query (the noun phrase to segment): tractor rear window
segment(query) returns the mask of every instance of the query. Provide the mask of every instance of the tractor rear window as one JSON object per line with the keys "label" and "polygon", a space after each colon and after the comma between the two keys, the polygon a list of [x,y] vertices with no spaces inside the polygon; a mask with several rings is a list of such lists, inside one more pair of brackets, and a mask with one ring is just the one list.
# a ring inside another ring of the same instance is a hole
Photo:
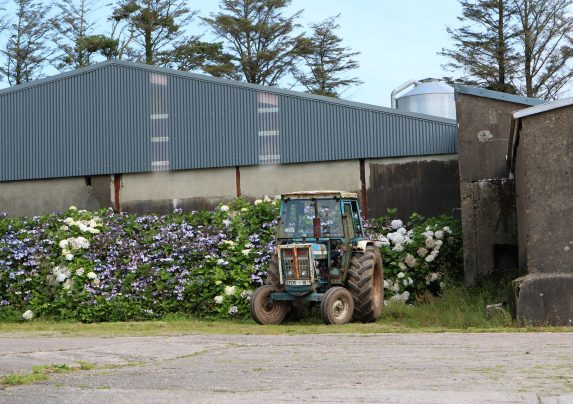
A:
{"label": "tractor rear window", "polygon": [[310,238],[314,237],[314,224],[318,221],[321,237],[343,237],[343,230],[340,203],[335,200],[287,200],[283,202],[283,210],[281,220],[279,226],[279,238]]}

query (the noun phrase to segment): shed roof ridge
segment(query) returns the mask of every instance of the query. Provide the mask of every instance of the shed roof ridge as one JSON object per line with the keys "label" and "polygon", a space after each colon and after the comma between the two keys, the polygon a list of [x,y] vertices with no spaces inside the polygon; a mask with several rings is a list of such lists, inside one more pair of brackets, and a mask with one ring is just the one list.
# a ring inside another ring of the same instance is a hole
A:
{"label": "shed roof ridge", "polygon": [[58,81],[73,77],[91,73],[91,72],[105,68],[110,65],[116,64],[117,60],[111,59],[84,67],[72,70],[63,72],[24,83],[1,89],[0,90],[0,97],[4,95],[20,91]]}

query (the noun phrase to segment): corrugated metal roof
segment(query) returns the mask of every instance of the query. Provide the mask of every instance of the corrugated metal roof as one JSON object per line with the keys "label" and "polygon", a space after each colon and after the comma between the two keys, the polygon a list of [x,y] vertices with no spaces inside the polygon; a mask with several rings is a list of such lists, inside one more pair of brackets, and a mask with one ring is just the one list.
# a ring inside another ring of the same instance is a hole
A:
{"label": "corrugated metal roof", "polygon": [[504,101],[520,104],[527,105],[536,105],[544,103],[545,101],[533,98],[510,94],[486,89],[468,86],[457,84],[454,85],[454,90],[456,94],[456,99],[458,93],[488,98]]}
{"label": "corrugated metal roof", "polygon": [[359,103],[182,72],[129,62],[112,60],[71,72],[0,90],[0,181],[200,168],[367,158],[456,153],[455,121]]}
{"label": "corrugated metal roof", "polygon": [[566,99],[560,100],[552,102],[549,102],[532,107],[520,110],[513,113],[513,118],[516,119],[528,116],[561,108],[573,105],[573,98],[568,98]]}

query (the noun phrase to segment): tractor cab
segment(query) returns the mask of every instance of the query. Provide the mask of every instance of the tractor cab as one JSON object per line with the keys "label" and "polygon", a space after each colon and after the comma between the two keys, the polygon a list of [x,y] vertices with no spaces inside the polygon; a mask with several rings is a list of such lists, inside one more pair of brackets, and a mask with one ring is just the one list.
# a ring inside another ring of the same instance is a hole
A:
{"label": "tractor cab", "polygon": [[331,284],[342,284],[345,279],[344,263],[348,264],[354,245],[364,238],[361,215],[356,193],[329,191],[319,192],[303,192],[284,194],[281,199],[280,220],[278,225],[277,250],[282,284],[287,292],[299,296],[314,291],[325,291]]}

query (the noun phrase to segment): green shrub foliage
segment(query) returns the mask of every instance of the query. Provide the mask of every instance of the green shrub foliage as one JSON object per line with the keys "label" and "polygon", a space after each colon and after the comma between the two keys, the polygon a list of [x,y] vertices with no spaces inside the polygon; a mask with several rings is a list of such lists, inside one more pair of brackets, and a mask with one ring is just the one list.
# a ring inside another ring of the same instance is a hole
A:
{"label": "green shrub foliage", "polygon": [[[278,204],[271,199],[257,200],[254,204],[239,198],[226,205],[221,205],[216,210],[184,213],[176,209],[172,214],[139,216],[105,210],[90,212],[71,207],[65,212],[30,218],[9,218],[0,213],[0,320],[44,318],[89,322],[157,319],[171,313],[182,313],[199,317],[237,318],[247,316],[251,292],[264,281],[268,261],[273,251]],[[454,219],[447,217],[427,219],[416,216],[406,225],[383,218],[368,223],[368,231],[381,247],[385,262],[386,298],[411,302],[426,293],[438,294],[450,282],[455,281],[460,269],[460,241],[459,226]]]}

